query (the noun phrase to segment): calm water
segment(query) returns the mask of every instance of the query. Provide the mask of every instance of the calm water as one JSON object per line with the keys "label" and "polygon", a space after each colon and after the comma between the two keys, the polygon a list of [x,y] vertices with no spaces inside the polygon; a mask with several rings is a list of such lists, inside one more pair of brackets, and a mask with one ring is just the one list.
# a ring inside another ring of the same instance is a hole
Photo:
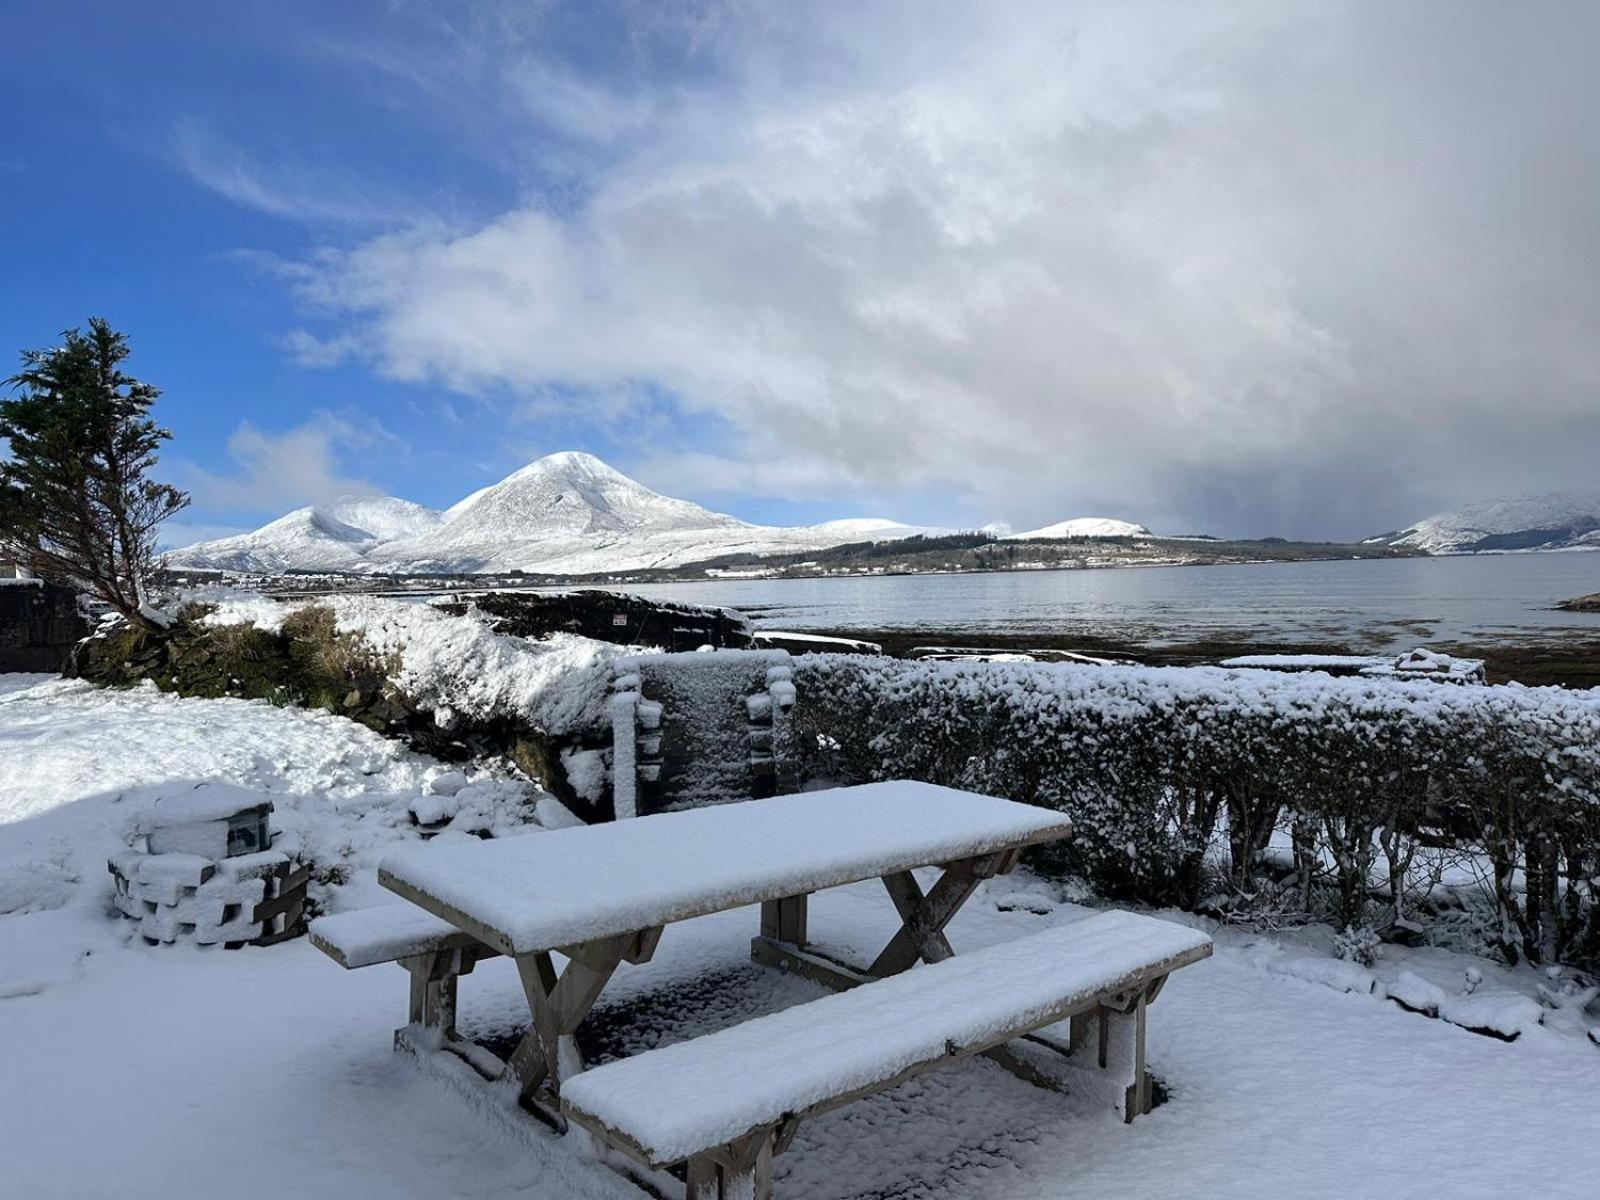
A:
{"label": "calm water", "polygon": [[1600,591],[1600,552],[1574,552],[1453,558],[1083,570],[805,580],[759,580],[672,584],[629,589],[662,599],[731,606],[748,612],[764,627],[806,629],[960,629],[1093,635],[1155,644],[1243,633],[1270,640],[1343,643],[1375,651],[1407,648],[1433,641],[1546,640],[1567,630],[1600,636],[1600,615],[1551,611],[1560,600]]}

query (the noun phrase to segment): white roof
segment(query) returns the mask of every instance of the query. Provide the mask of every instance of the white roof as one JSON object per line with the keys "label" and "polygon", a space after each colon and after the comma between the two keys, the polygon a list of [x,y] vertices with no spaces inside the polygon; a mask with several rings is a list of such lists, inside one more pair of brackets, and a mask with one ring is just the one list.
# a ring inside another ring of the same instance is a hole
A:
{"label": "white roof", "polygon": [[1150,917],[1115,911],[951,958],[684,1042],[595,1068],[562,1082],[563,1106],[627,1137],[656,1165],[669,1164],[860,1088],[880,1085],[909,1068],[945,1057],[948,1042],[971,1052],[1057,1020],[1092,997],[1114,992],[1211,953],[1211,939],[1200,931]]}
{"label": "white roof", "polygon": [[690,917],[1070,835],[1072,823],[1059,812],[908,780],[776,797],[493,841],[409,846],[382,860],[379,882],[507,954],[524,954],[664,924]]}

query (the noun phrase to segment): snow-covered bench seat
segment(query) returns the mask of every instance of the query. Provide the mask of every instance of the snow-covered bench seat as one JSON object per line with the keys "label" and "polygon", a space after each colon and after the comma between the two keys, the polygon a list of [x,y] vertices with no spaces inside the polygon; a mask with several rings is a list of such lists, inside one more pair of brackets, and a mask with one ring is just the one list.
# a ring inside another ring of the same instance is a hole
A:
{"label": "snow-covered bench seat", "polygon": [[1184,926],[1125,912],[1105,912],[1076,923],[932,963],[706,1036],[610,1063],[574,1076],[562,1085],[561,1104],[566,1116],[655,1169],[687,1162],[689,1200],[769,1196],[772,1155],[786,1148],[799,1121],[907,1080],[947,1062],[994,1049],[1013,1039],[1073,1017],[1068,1067],[1074,1092],[1102,1098],[1128,1118],[1148,1105],[1144,1060],[1145,1007],[1170,972],[1211,954],[1211,938]]}
{"label": "snow-covered bench seat", "polygon": [[446,921],[412,904],[398,903],[380,905],[315,919],[308,928],[312,943],[342,966],[351,969],[400,960],[418,955],[461,948],[475,944],[473,939]]}
{"label": "snow-covered bench seat", "polygon": [[311,942],[347,970],[396,961],[411,974],[409,1022],[437,1027],[445,1036],[453,1035],[458,977],[470,973],[477,960],[498,955],[498,951],[481,943],[444,920],[410,903],[385,904],[315,919],[308,928]]}

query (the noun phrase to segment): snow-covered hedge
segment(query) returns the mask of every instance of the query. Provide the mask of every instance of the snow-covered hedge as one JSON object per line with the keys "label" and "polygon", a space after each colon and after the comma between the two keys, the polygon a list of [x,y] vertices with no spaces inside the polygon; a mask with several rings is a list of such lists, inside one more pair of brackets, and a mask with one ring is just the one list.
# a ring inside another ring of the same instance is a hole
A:
{"label": "snow-covered hedge", "polygon": [[1313,876],[1327,884],[1340,924],[1360,924],[1373,878],[1388,878],[1400,914],[1413,857],[1424,840],[1469,843],[1491,866],[1501,949],[1509,956],[1545,961],[1600,957],[1600,695],[1550,688],[1472,687],[1207,668],[1126,668],[920,662],[856,656],[812,655],[796,659],[797,705],[789,748],[804,776],[849,782],[912,776],[1066,810],[1078,827],[1060,865],[1084,875],[1108,896],[1194,906],[1208,885],[1206,854],[1215,837],[1225,836],[1230,852],[1225,868],[1236,893],[1251,892],[1274,829],[1290,831],[1310,895]]}

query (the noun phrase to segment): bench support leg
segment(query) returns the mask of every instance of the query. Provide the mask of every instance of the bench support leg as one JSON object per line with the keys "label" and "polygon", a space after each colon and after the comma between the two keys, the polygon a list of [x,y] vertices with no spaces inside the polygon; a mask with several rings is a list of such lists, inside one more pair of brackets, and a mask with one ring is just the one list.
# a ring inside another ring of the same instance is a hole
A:
{"label": "bench support leg", "polygon": [[691,1158],[688,1163],[686,1200],[770,1200],[772,1192],[772,1166],[774,1135],[772,1130],[762,1130],[728,1146]]}
{"label": "bench support leg", "polygon": [[460,949],[426,953],[400,960],[410,977],[408,1015],[410,1024],[420,1025],[446,1039],[454,1038],[459,976],[471,969],[472,961]]}
{"label": "bench support leg", "polygon": [[[1152,1109],[1152,1079],[1146,1063],[1147,1007],[1166,981],[1164,975],[1130,993],[1104,998],[1098,1006],[1071,1018],[1070,1052],[1052,1062],[1052,1073],[1059,1068],[1065,1088],[1074,1095],[1091,1098],[1118,1112],[1129,1123]],[[1055,1041],[1029,1037],[1029,1041],[1061,1050]]]}

